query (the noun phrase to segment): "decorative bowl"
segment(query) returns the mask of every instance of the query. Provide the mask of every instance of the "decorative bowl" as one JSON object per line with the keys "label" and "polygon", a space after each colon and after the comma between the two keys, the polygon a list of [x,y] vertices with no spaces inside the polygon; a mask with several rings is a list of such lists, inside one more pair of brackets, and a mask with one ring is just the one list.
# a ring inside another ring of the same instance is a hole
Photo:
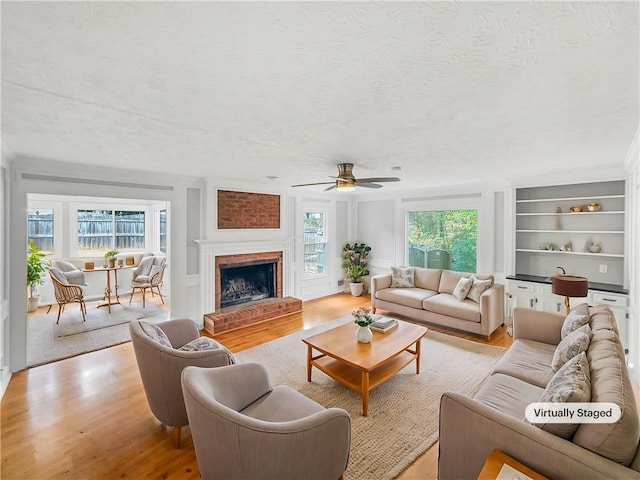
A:
{"label": "decorative bowl", "polygon": [[573,212],[582,212],[583,210],[582,206],[572,206],[571,208],[570,206],[570,211]]}
{"label": "decorative bowl", "polygon": [[587,208],[589,212],[595,212],[599,211],[601,207],[600,204],[596,203],[591,203],[587,205]]}

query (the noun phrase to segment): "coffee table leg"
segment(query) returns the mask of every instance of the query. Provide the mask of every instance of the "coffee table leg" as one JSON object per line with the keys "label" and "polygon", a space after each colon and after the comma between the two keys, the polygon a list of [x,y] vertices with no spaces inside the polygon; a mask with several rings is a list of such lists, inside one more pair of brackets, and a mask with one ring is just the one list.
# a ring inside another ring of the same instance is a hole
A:
{"label": "coffee table leg", "polygon": [[369,387],[369,372],[362,372],[362,381],[361,390],[363,405],[363,416],[367,416],[368,414]]}
{"label": "coffee table leg", "polygon": [[416,343],[416,374],[420,374],[420,363],[421,343],[421,339],[419,339]]}
{"label": "coffee table leg", "polygon": [[307,347],[307,378],[308,382],[311,382],[312,358],[312,348],[309,344]]}

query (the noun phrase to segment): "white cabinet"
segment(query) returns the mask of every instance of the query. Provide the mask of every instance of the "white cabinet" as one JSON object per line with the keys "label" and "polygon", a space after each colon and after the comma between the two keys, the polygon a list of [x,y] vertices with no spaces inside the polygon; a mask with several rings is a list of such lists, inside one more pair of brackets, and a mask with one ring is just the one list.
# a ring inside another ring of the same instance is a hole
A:
{"label": "white cabinet", "polygon": [[[553,274],[557,266],[562,266],[568,274],[588,277],[589,281],[622,286],[624,282],[625,254],[625,182],[621,180],[595,183],[523,188],[516,189],[515,228],[515,258],[516,274],[532,275],[546,277]],[[588,204],[598,204],[597,211],[589,211]],[[593,242],[598,243],[600,248],[590,248]],[[583,211],[572,211],[572,207]]]}
{"label": "white cabinet", "polygon": [[[551,285],[531,282],[526,282],[511,280],[509,282],[509,292],[511,296],[511,307],[520,307],[531,308],[537,310],[559,313],[565,313],[564,301],[564,297],[552,293]],[[587,296],[584,298],[570,298],[571,306],[589,301]]]}

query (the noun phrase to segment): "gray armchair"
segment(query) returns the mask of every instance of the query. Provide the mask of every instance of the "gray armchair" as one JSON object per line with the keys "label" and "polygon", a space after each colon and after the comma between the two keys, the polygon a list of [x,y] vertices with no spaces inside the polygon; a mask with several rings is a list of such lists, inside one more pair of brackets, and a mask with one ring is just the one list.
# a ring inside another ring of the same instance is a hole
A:
{"label": "gray armchair", "polygon": [[53,260],[52,263],[52,267],[58,269],[64,277],[69,285],[75,285],[86,286],[86,280],[84,272],[79,269],[73,264],[69,262],[61,260]]}
{"label": "gray armchair", "polygon": [[173,427],[173,438],[175,449],[180,447],[181,427],[189,423],[185,407],[181,386],[181,372],[187,366],[192,365],[202,367],[218,367],[236,363],[233,354],[223,346],[206,337],[201,337],[196,323],[189,319],[175,319],[152,324],[138,320],[132,320],[129,325],[131,338],[141,378],[150,409],[156,418],[164,424]]}
{"label": "gray armchair", "polygon": [[182,374],[182,387],[201,476],[204,480],[223,479],[319,479],[336,480],[342,477],[348,463],[351,438],[350,416],[345,410],[337,408],[325,408],[296,391],[286,386],[271,386],[266,369],[260,364],[237,364],[214,369],[187,367]]}

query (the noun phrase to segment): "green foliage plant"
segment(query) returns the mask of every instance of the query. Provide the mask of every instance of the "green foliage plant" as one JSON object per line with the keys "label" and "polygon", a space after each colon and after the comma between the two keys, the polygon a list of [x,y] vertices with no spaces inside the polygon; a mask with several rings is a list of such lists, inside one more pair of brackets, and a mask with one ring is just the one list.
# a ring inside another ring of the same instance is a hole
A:
{"label": "green foliage plant", "polygon": [[363,243],[356,242],[352,244],[348,243],[342,248],[342,267],[345,268],[346,275],[351,283],[358,283],[362,281],[362,277],[369,274],[367,267],[368,257],[372,248]]}
{"label": "green foliage plant", "polygon": [[107,259],[114,257],[116,257],[120,252],[117,250],[110,250],[104,254],[104,258]]}
{"label": "green foliage plant", "polygon": [[50,266],[49,262],[44,260],[45,255],[35,244],[32,239],[29,243],[27,251],[27,285],[29,289],[29,297],[33,297],[36,286],[42,284],[44,280],[43,275]]}

